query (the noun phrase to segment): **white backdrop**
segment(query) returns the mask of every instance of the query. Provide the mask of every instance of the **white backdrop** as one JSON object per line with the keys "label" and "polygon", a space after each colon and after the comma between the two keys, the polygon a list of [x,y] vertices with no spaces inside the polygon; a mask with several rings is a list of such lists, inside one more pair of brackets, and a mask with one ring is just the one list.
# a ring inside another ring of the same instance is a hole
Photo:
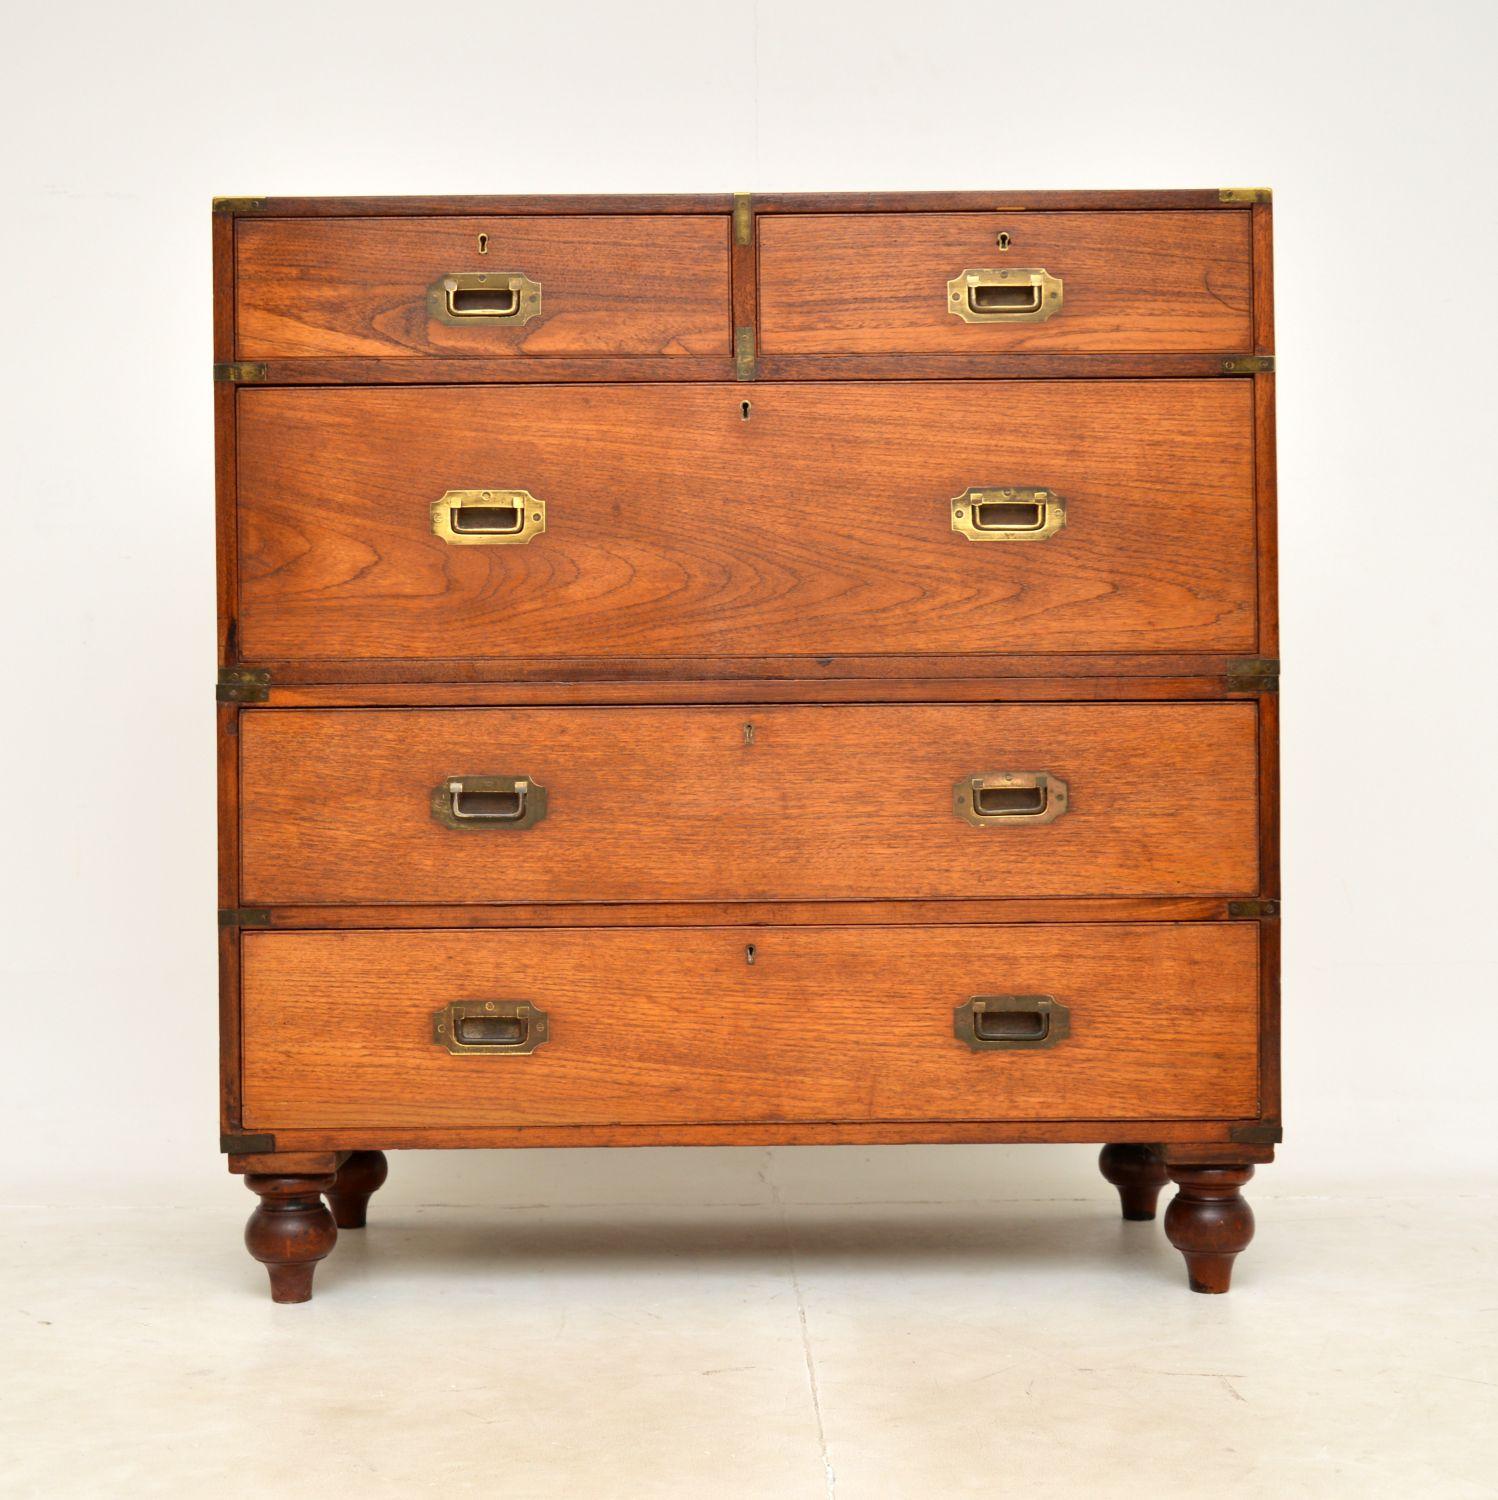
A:
{"label": "white backdrop", "polygon": [[[335,2],[55,4],[12,11],[0,90],[5,170],[3,428],[4,789],[0,1202],[189,1200],[239,1193],[216,1158],[210,195],[1272,185],[1275,190],[1284,660],[1286,1144],[1263,1189],[1328,1190],[1387,1173],[1492,1174],[1498,981],[1494,926],[1498,761],[1490,683],[1498,637],[1498,458],[1493,454],[1495,315],[1493,8],[1485,3],[1047,3],[1041,30],[1015,8],[933,0],[917,7],[782,0],[607,5]],[[512,1201],[759,1200],[769,1192],[860,1197],[1101,1191],[1084,1148],[914,1148],[899,1151],[567,1152],[402,1157],[388,1193]]]}

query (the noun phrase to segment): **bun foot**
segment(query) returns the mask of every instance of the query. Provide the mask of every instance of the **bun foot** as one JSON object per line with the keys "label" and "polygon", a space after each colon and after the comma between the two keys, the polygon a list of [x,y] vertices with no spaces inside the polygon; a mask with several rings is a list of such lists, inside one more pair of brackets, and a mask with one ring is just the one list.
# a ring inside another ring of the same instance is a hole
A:
{"label": "bun foot", "polygon": [[336,1226],[339,1230],[366,1228],[368,1199],[385,1183],[388,1173],[388,1162],[382,1151],[355,1151],[349,1155],[337,1172],[334,1184],[325,1194]]}
{"label": "bun foot", "polygon": [[1150,1147],[1140,1144],[1107,1144],[1100,1151],[1099,1168],[1104,1178],[1119,1191],[1123,1219],[1131,1221],[1146,1221],[1155,1219],[1159,1194],[1168,1179],[1167,1169],[1159,1157]]}
{"label": "bun foot", "polygon": [[1235,1258],[1251,1241],[1255,1223],[1251,1208],[1239,1192],[1254,1174],[1252,1165],[1171,1165],[1166,1169],[1179,1190],[1167,1209],[1163,1223],[1168,1240],[1185,1258],[1191,1290],[1201,1293],[1219,1294],[1228,1292]]}
{"label": "bun foot", "polygon": [[267,1267],[274,1303],[298,1303],[310,1300],[315,1267],[335,1246],[338,1229],[321,1196],[335,1182],[332,1174],[307,1176],[248,1174],[244,1182],[260,1199],[245,1228],[245,1243],[252,1256]]}

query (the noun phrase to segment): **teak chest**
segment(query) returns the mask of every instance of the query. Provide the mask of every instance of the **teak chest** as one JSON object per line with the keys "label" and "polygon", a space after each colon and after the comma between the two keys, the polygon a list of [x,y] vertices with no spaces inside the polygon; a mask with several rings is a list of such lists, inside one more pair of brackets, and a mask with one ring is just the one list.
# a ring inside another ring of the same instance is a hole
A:
{"label": "teak chest", "polygon": [[1266,190],[216,201],[213,214],[218,548],[222,1148],[260,1198],[245,1236],[278,1301],[304,1301],[339,1229],[360,1228],[391,1149],[579,1145],[1094,1141],[1128,1218],[1151,1219],[1165,1181],[1178,1185],[1164,1222],[1197,1291],[1223,1291],[1253,1223],[1239,1190],[1280,1139],[1277,703],[1271,209]]}

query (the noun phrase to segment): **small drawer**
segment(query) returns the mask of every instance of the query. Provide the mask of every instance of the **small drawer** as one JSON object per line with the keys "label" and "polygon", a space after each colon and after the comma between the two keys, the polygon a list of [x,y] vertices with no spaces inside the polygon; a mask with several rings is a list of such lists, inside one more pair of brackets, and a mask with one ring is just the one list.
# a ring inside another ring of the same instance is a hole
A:
{"label": "small drawer", "polygon": [[534,216],[452,218],[242,219],[235,230],[237,351],[240,359],[267,360],[301,357],[440,357],[729,355],[731,348],[729,309],[729,219],[718,215]]}
{"label": "small drawer", "polygon": [[240,717],[242,898],[245,904],[610,902],[991,897],[1254,895],[1257,890],[1257,705],[1238,701],[1202,703],[462,709],[249,709]]}
{"label": "small drawer", "polygon": [[1256,587],[1252,382],[1214,379],[705,385],[508,386],[242,390],[238,396],[239,642],[248,660],[587,658],[1176,651],[1254,652]]}
{"label": "small drawer", "polygon": [[243,1121],[248,1130],[826,1121],[1093,1120],[1254,1117],[1259,1111],[1259,974],[1255,923],[1031,926],[478,930],[246,933],[243,939]]}
{"label": "small drawer", "polygon": [[1240,210],[1176,212],[1077,212],[908,213],[825,215],[765,214],[758,219],[761,348],[764,355],[797,354],[1100,352],[1244,352],[1252,349],[1250,215]]}

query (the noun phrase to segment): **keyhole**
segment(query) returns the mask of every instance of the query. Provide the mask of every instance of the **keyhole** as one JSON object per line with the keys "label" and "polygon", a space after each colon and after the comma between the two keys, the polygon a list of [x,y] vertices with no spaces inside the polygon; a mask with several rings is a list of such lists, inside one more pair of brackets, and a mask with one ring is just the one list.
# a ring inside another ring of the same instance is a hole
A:
{"label": "keyhole", "polygon": [[486,232],[478,234],[478,248],[480,254],[487,254],[489,237]]}
{"label": "keyhole", "polygon": [[749,965],[754,965],[758,951],[753,943],[746,945],[745,952],[746,963]]}
{"label": "keyhole", "polygon": [[1007,251],[1010,247],[1012,242],[1010,234],[1006,231],[1002,231],[997,235],[996,242],[997,248],[1001,251]]}
{"label": "keyhole", "polygon": [[741,401],[741,419],[747,422],[750,418],[751,412],[751,403],[747,400]]}

